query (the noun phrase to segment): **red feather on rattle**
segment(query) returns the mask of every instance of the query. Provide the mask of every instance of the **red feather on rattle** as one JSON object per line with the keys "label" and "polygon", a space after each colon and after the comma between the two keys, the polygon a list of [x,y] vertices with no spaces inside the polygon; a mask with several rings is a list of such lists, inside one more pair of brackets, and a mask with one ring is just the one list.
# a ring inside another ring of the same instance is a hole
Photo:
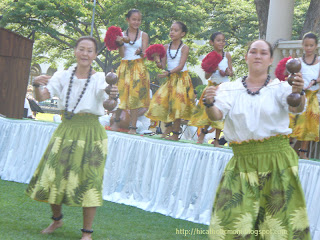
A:
{"label": "red feather on rattle", "polygon": [[104,41],[106,46],[110,51],[118,49],[119,47],[116,42],[116,38],[119,36],[123,37],[122,30],[120,27],[112,26],[110,26],[107,31],[105,37]]}

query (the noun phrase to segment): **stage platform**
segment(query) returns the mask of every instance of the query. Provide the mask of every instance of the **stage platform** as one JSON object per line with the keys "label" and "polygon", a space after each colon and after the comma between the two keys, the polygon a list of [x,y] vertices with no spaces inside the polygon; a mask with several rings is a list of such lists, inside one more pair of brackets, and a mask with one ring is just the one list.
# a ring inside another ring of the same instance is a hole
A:
{"label": "stage platform", "polygon": [[[225,166],[233,154],[230,149],[223,149],[189,143],[169,141],[155,138],[108,131],[108,155],[105,167],[105,172],[103,194],[105,200],[138,207],[147,211],[161,213],[172,217],[209,225],[211,210],[217,188]],[[0,117],[0,178],[4,180],[25,183],[29,182],[52,135],[58,124],[31,120],[15,120]],[[305,194],[313,239],[320,239],[320,163],[315,161],[299,160],[299,174]]]}

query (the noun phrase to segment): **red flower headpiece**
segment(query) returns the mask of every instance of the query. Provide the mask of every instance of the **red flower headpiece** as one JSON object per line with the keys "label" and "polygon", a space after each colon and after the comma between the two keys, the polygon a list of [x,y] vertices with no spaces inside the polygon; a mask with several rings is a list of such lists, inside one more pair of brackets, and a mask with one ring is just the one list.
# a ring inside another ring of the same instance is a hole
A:
{"label": "red flower headpiece", "polygon": [[118,36],[123,36],[122,31],[123,30],[119,27],[114,26],[110,26],[107,30],[104,41],[105,43],[105,44],[110,51],[118,49],[119,47],[116,42],[117,35]]}
{"label": "red flower headpiece", "polygon": [[286,69],[286,64],[288,60],[292,58],[290,55],[289,57],[281,59],[277,65],[275,72],[275,76],[281,81],[285,81],[287,76],[289,75],[285,75]]}
{"label": "red flower headpiece", "polygon": [[217,53],[218,52],[213,51],[211,52],[205,56],[205,57],[202,61],[202,62],[201,66],[204,71],[210,73],[215,72],[217,69],[219,64],[222,60],[222,56]]}
{"label": "red flower headpiece", "polygon": [[154,61],[154,56],[152,55],[157,54],[158,54],[160,58],[160,59],[164,57],[166,54],[166,52],[164,46],[161,44],[155,44],[151,45],[146,49],[145,54],[148,60],[153,61]]}

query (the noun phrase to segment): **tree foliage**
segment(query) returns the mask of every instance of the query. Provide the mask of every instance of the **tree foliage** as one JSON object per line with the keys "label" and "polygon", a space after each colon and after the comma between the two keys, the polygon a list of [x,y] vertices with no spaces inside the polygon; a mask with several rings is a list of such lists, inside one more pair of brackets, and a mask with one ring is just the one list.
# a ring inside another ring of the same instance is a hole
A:
{"label": "tree foliage", "polygon": [[302,35],[301,37],[303,27],[306,20],[307,15],[307,11],[310,4],[310,0],[296,0],[295,2],[294,11],[294,15],[292,29],[292,39],[295,40],[301,39]]}
{"label": "tree foliage", "polygon": [[225,35],[227,43],[225,50],[232,53],[232,61],[235,73],[235,77],[246,74],[246,66],[244,58],[247,43],[255,39],[259,38],[259,25],[254,3],[254,0],[228,0],[224,1],[215,1],[213,5],[213,9],[210,20],[207,23],[207,28],[200,36],[207,40],[207,44],[198,47],[198,55],[203,55],[213,50],[211,46],[209,46],[209,40],[212,33],[218,31],[223,32]]}
{"label": "tree foliage", "polygon": [[[246,74],[246,69],[244,58],[247,43],[253,40],[263,36],[263,28],[257,6],[258,2],[267,4],[270,0],[143,0],[120,0],[116,2],[111,0],[97,0],[93,36],[98,40],[101,53],[97,58],[95,67],[107,72],[118,67],[120,60],[117,51],[111,52],[103,48],[103,41],[106,30],[109,26],[118,25],[124,30],[128,27],[124,16],[131,8],[138,8],[143,14],[141,29],[149,34],[150,44],[159,43],[169,43],[169,29],[173,20],[185,22],[189,30],[187,37],[183,41],[190,47],[189,64],[193,65],[199,63],[198,56],[206,54],[212,50],[208,43],[211,34],[216,31],[224,32],[228,43],[225,50],[232,53],[233,64],[237,77]],[[53,68],[61,59],[65,60],[64,64],[68,66],[74,62],[73,53],[73,47],[77,38],[84,35],[90,35],[93,7],[93,1],[79,0],[68,1],[64,0],[1,0],[0,5],[0,11],[3,16],[0,22],[0,26],[28,36],[32,30],[36,30],[33,58],[33,63],[49,62]],[[298,39],[303,27],[307,11],[312,0],[296,0],[293,27],[293,39]],[[148,67],[151,73],[151,79],[155,79],[157,70],[154,64],[149,62]],[[200,46],[195,43],[196,39],[205,40],[205,44]]]}
{"label": "tree foliage", "polygon": [[[305,33],[312,31],[318,33],[320,32],[320,1],[318,0],[311,0],[307,11],[306,12],[306,16],[304,24],[302,29],[300,33],[300,38],[302,38]],[[309,2],[305,0],[304,2]]]}
{"label": "tree foliage", "polygon": [[256,6],[256,10],[259,21],[259,29],[260,37],[264,39],[266,39],[266,35],[268,18],[268,14],[269,10],[270,0],[254,0],[255,6]]}
{"label": "tree foliage", "polygon": [[[74,45],[77,38],[86,35],[90,35],[93,6],[93,1],[75,0],[76,1],[58,0],[24,0],[14,1],[4,0],[0,7],[4,13],[0,25],[26,36],[32,30],[36,30],[36,38],[34,56],[35,61],[56,62],[63,58],[68,60],[66,65],[70,65],[73,60],[72,55]],[[149,34],[150,38],[150,43],[169,42],[169,29],[173,20],[177,20],[185,22],[191,32],[186,39],[186,42],[191,44],[191,40],[203,29],[203,23],[208,17],[207,3],[201,0],[172,1],[154,0],[128,0],[118,1],[116,5],[112,0],[97,0],[93,36],[99,41],[99,49],[102,49],[104,45],[103,41],[105,32],[108,27],[112,25],[116,25],[126,29],[127,25],[125,19],[125,15],[131,8],[137,8],[142,12],[143,18],[141,29]],[[118,52],[110,52],[104,49],[102,53],[96,60],[98,66],[103,70],[108,71],[112,68],[116,68],[119,62]],[[194,52],[188,60],[192,63],[196,63],[196,57]]]}

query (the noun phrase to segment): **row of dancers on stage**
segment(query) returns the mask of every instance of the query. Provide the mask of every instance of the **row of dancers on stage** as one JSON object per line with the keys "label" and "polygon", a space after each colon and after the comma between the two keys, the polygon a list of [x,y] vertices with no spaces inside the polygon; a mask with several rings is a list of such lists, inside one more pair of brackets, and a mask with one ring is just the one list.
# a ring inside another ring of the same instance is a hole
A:
{"label": "row of dancers on stage", "polygon": [[[268,71],[273,61],[273,50],[271,44],[263,40],[256,40],[249,45],[245,58],[249,74],[235,81],[209,86],[203,93],[203,110],[198,110],[198,115],[204,115],[213,122],[224,120],[224,135],[229,142],[234,154],[226,166],[217,191],[213,206],[209,233],[210,239],[311,239],[305,200],[298,173],[298,156],[289,143],[289,137],[292,131],[289,127],[289,113],[300,114],[307,108],[303,121],[309,117],[309,113],[314,117],[317,113],[313,106],[313,91],[317,91],[319,83],[319,59],[314,53],[317,47],[317,38],[310,33],[303,38],[303,46],[306,52],[302,60],[302,70],[294,75],[292,85],[285,81],[270,78]],[[114,86],[106,93],[107,85],[104,72],[95,72],[91,65],[97,55],[97,41],[91,37],[80,37],[76,43],[74,54],[78,65],[67,70],[55,73],[52,77],[46,76],[38,76],[33,83],[36,99],[42,101],[54,96],[59,98],[58,106],[64,113],[61,124],[57,127],[29,184],[26,193],[33,199],[51,204],[53,222],[41,232],[45,234],[52,233],[63,226],[62,204],[83,207],[83,217],[82,240],[92,239],[92,226],[97,207],[102,205],[102,185],[103,177],[108,178],[108,172],[104,174],[104,168],[107,155],[107,133],[97,118],[104,114],[104,109],[113,110],[117,107],[114,98],[120,93],[119,109],[130,109],[149,108],[146,117],[174,124],[166,127],[166,133],[173,132],[172,140],[177,140],[181,119],[193,120],[193,108],[194,91],[185,65],[189,49],[181,40],[187,32],[186,26],[179,22],[173,22],[170,32],[171,43],[166,45],[167,57],[162,59],[162,66],[168,65],[159,77],[169,77],[153,97],[149,105],[148,73],[141,57],[147,45],[148,35],[139,30],[141,22],[141,12],[132,9],[127,16],[129,27],[126,34],[132,41],[127,45],[119,41],[120,51],[123,59],[118,70],[119,80],[118,87]],[[223,55],[224,39],[223,34],[216,34],[211,41],[217,53]],[[231,57],[225,52],[223,59],[227,59],[220,75],[232,75]],[[291,93],[298,93],[299,98],[295,106],[287,100]],[[131,129],[134,134],[137,113],[131,110]],[[315,68],[314,75],[308,72],[311,67]],[[298,118],[295,125],[302,124]],[[204,126],[212,125],[208,121]]]}
{"label": "row of dancers on stage", "polygon": [[[169,35],[171,39],[170,43],[164,46],[167,54],[161,59],[161,68],[165,70],[157,77],[167,79],[163,85],[159,88],[150,101],[149,91],[150,87],[149,79],[149,75],[143,60],[144,54],[148,46],[148,34],[139,30],[142,19],[142,15],[136,8],[128,12],[126,16],[128,24],[128,28],[123,34],[130,38],[130,43],[124,43],[121,38],[118,39],[119,51],[122,60],[117,72],[119,77],[118,87],[120,96],[120,104],[115,116],[114,129],[118,129],[117,124],[120,120],[121,109],[130,110],[130,128],[129,133],[136,133],[138,112],[142,109],[148,109],[145,116],[155,121],[164,121],[166,129],[161,136],[171,140],[179,140],[181,120],[189,120],[188,125],[198,127],[202,130],[199,131],[198,143],[202,143],[208,131],[209,127],[215,129],[216,135],[214,145],[219,146],[219,137],[224,125],[223,121],[212,122],[205,113],[205,107],[202,95],[197,105],[195,105],[195,98],[193,86],[187,68],[186,63],[189,51],[189,47],[184,44],[182,40],[187,33],[187,27],[181,22],[174,22],[171,27]],[[319,88],[318,84],[311,86],[311,82],[319,78],[319,59],[316,53],[318,40],[315,34],[309,33],[304,36],[303,47],[305,54],[300,60],[302,63],[302,73],[304,77],[306,94],[309,102],[307,112],[304,114],[291,117],[291,126],[294,130],[293,137],[302,142],[302,145],[299,151],[301,158],[307,158],[306,154],[309,141],[319,141],[319,109],[316,94]],[[211,35],[209,43],[213,48],[214,52],[221,56],[219,60],[217,71],[205,72],[205,76],[208,81],[208,86],[215,86],[228,81],[233,74],[231,54],[224,51],[225,43],[225,37],[223,33],[216,32]]]}
{"label": "row of dancers on stage", "polygon": [[[135,9],[129,11],[126,17],[128,24],[128,29],[122,33],[130,38],[130,43],[125,43],[119,36],[118,43],[120,56],[122,57],[121,64],[117,71],[119,79],[118,84],[120,103],[115,115],[115,123],[112,129],[119,129],[117,125],[120,121],[121,110],[125,109],[130,111],[130,120],[129,133],[136,133],[137,126],[136,126],[139,109],[148,109],[145,116],[155,121],[160,121],[164,122],[166,128],[162,136],[172,140],[179,140],[181,120],[190,120],[189,125],[203,127],[200,134],[198,142],[202,143],[205,135],[208,131],[209,126],[215,127],[218,140],[223,126],[223,121],[214,123],[208,119],[205,113],[201,98],[197,108],[195,105],[195,95],[193,86],[187,68],[186,63],[189,53],[189,47],[184,44],[182,40],[188,32],[187,27],[184,23],[176,21],[171,26],[169,35],[171,39],[170,43],[165,45],[166,55],[161,59],[160,68],[165,69],[158,77],[167,79],[163,85],[159,88],[152,98],[151,103],[149,94],[150,84],[149,74],[146,68],[143,58],[148,45],[148,35],[139,29],[141,22],[142,16],[139,10]],[[209,86],[218,84],[229,81],[228,76],[233,76],[231,56],[229,52],[224,52],[225,42],[225,38],[224,34],[220,32],[215,32],[210,39],[210,44],[214,49],[222,58],[219,63],[219,67],[220,71],[206,73],[206,78],[209,79]],[[218,144],[217,140],[214,144]]]}

